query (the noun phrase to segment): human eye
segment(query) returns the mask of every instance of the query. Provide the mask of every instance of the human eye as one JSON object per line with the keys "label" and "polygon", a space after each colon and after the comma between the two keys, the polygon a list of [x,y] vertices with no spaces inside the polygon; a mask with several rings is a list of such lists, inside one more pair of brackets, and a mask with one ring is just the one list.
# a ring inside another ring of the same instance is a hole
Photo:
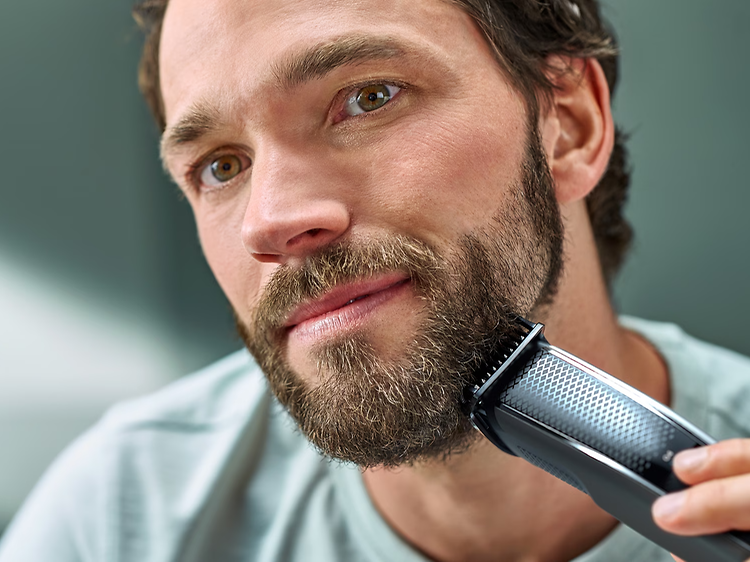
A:
{"label": "human eye", "polygon": [[218,189],[229,183],[250,167],[251,163],[248,159],[236,154],[225,154],[223,155],[209,157],[191,167],[190,178],[196,188],[205,191],[210,191]]}
{"label": "human eye", "polygon": [[352,93],[346,100],[344,106],[344,112],[350,116],[354,116],[374,111],[384,106],[388,103],[401,91],[401,87],[391,84],[379,83],[377,84],[371,84],[360,88]]}

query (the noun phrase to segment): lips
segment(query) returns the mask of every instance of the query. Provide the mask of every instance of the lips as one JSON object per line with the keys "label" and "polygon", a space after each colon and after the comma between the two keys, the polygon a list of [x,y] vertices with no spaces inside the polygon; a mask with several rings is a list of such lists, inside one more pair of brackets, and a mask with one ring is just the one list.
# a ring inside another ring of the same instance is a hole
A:
{"label": "lips", "polygon": [[358,303],[371,299],[380,301],[409,281],[408,275],[400,272],[395,272],[374,279],[370,279],[338,286],[333,289],[318,299],[302,304],[293,311],[284,324],[284,328],[290,330],[301,324],[321,320],[333,315],[339,310],[343,316],[344,309],[355,308]]}

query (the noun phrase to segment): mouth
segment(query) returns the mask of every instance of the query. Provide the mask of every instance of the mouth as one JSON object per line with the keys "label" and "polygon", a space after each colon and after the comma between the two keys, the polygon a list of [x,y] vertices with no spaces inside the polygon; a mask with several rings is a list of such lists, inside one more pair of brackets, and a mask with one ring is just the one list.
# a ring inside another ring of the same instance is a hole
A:
{"label": "mouth", "polygon": [[409,276],[401,272],[396,272],[379,277],[346,284],[336,287],[318,299],[304,303],[295,309],[287,319],[283,326],[287,333],[295,332],[297,336],[310,335],[321,335],[325,332],[338,331],[356,325],[378,306],[398,295],[407,288],[410,282]]}

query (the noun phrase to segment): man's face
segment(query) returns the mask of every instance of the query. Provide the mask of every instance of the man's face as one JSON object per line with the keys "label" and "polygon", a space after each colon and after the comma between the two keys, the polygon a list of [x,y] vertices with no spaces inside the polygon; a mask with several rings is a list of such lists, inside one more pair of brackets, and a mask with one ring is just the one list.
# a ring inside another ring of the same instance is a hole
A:
{"label": "man's face", "polygon": [[561,233],[540,141],[529,128],[523,101],[504,76],[471,18],[449,3],[436,0],[289,1],[171,0],[165,21],[161,49],[161,76],[167,123],[163,147],[165,162],[192,204],[205,255],[233,307],[246,342],[269,377],[276,393],[299,421],[304,432],[327,453],[365,465],[392,464],[448,452],[465,442],[467,425],[460,411],[460,395],[480,357],[506,329],[511,312],[527,313],[554,286]]}

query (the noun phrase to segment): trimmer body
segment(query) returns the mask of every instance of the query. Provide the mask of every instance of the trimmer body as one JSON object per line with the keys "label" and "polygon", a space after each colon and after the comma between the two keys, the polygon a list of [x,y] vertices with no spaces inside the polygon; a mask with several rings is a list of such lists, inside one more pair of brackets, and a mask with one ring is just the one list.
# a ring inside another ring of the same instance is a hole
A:
{"label": "trimmer body", "polygon": [[471,419],[474,425],[496,446],[506,452],[523,458],[590,496],[600,507],[639,533],[688,562],[743,562],[750,557],[750,533],[735,532],[699,537],[685,537],[667,533],[654,524],[650,506],[661,495],[687,488],[672,472],[671,461],[678,451],[714,443],[712,439],[668,408],[610,375],[549,344],[542,334],[543,326],[522,321],[526,334],[489,366],[483,383],[470,392]]}

